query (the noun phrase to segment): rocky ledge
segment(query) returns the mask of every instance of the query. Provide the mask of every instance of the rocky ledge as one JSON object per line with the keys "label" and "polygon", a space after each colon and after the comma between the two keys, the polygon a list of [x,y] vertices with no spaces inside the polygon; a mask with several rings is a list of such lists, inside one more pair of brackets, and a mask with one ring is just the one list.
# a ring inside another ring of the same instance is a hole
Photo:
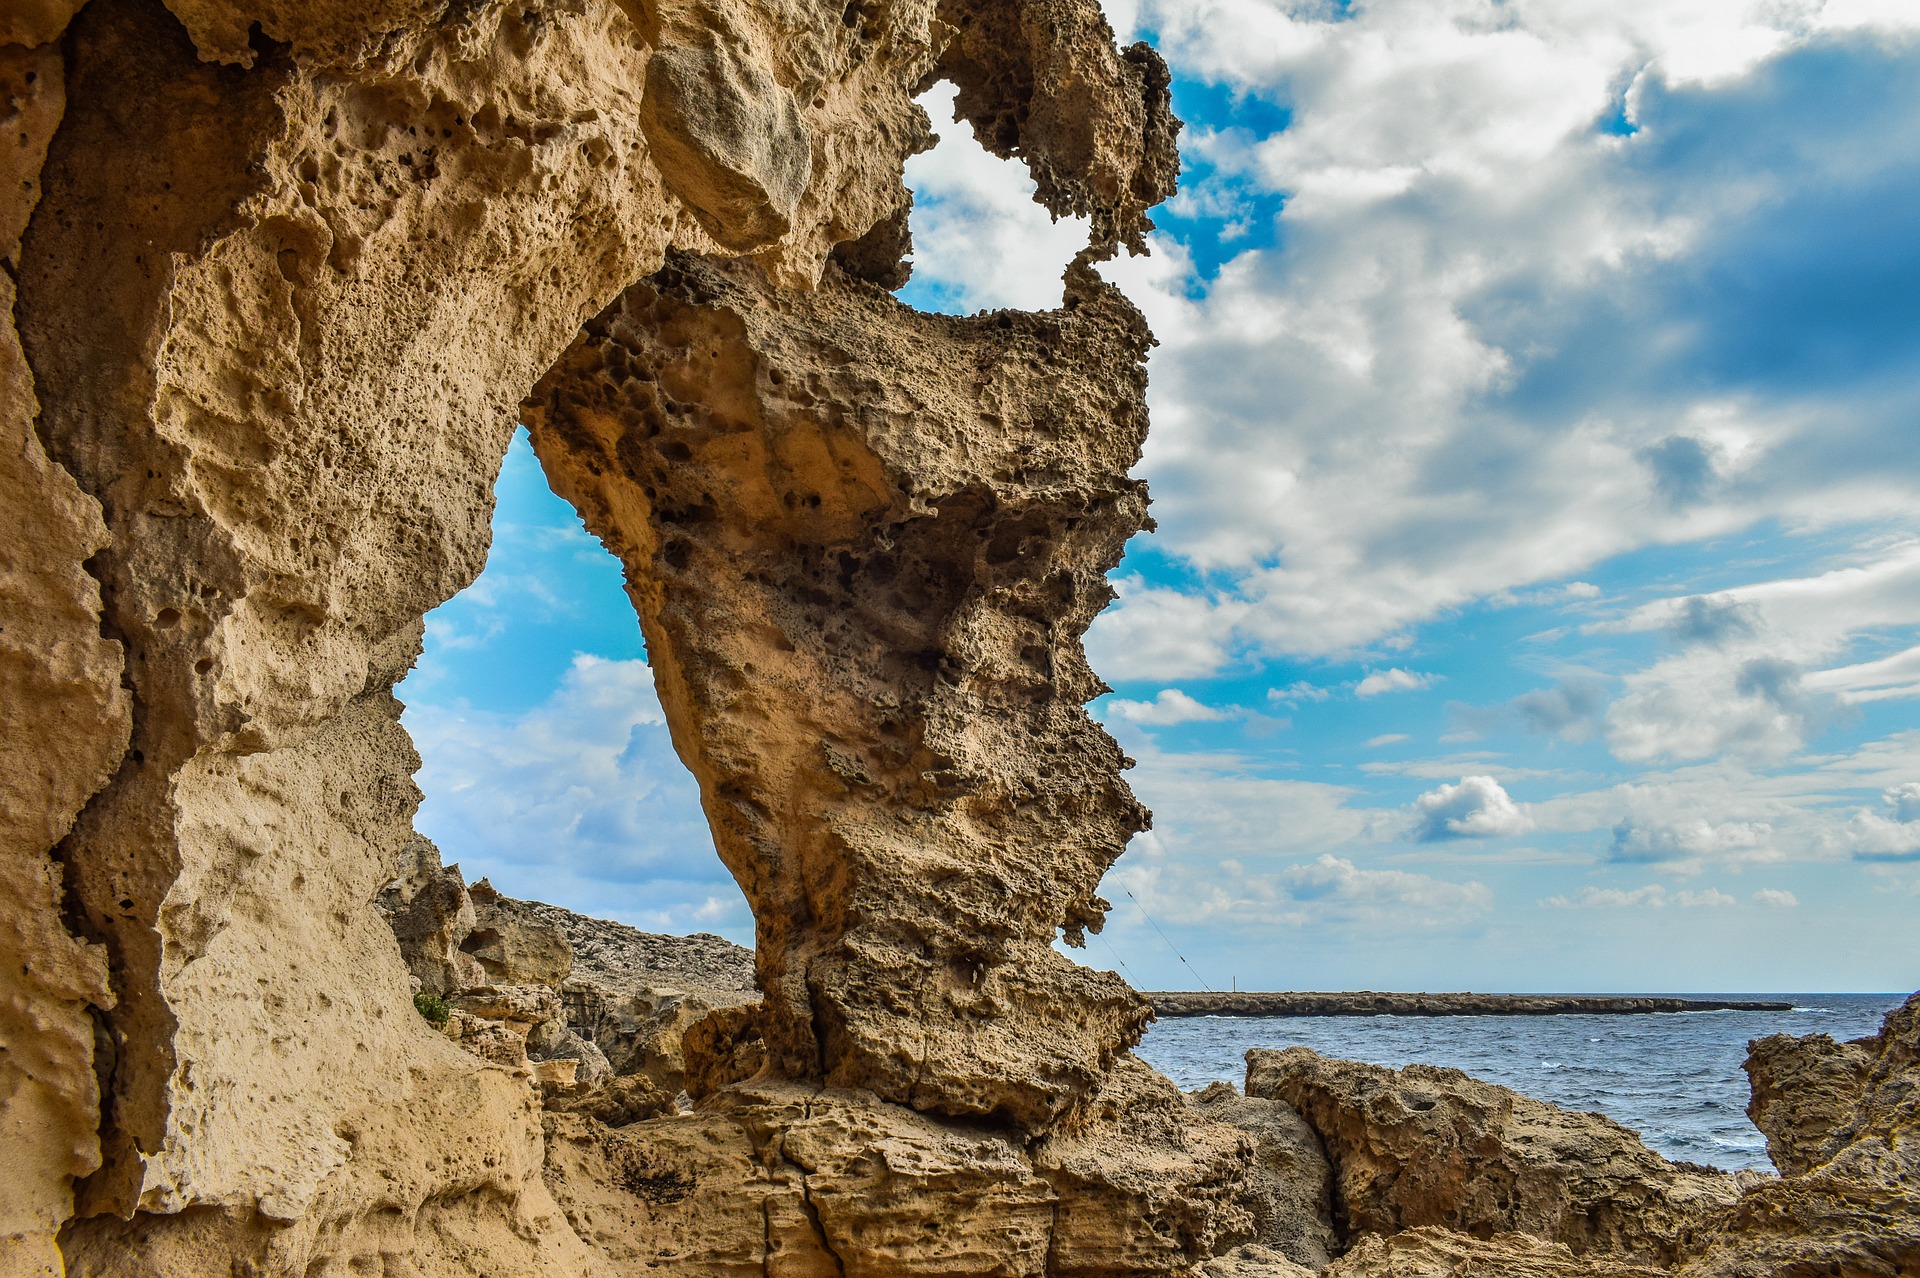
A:
{"label": "rocky ledge", "polygon": [[1794,1006],[1788,1002],[1689,999],[1652,996],[1535,995],[1456,993],[1386,993],[1362,991],[1342,993],[1275,992],[1153,992],[1146,995],[1158,1017],[1239,1016],[1296,1017],[1321,1016],[1519,1016],[1646,1014],[1730,1011],[1788,1011]]}
{"label": "rocky ledge", "polygon": [[[1324,1058],[1304,1048],[1249,1052],[1245,1098],[1220,1083],[1189,1098],[1197,1108],[1257,1135],[1256,1169],[1245,1198],[1261,1232],[1208,1263],[1209,1278],[1322,1275],[1326,1278],[1703,1278],[1900,1278],[1920,1272],[1920,994],[1913,996],[1871,1037],[1841,1044],[1824,1035],[1766,1038],[1750,1044],[1751,1114],[1782,1174],[1734,1173],[1662,1159],[1630,1131],[1603,1116],[1569,1112],[1448,1069],[1417,1065],[1398,1070]],[[1277,1199],[1260,1168],[1284,1169],[1288,1194]]]}

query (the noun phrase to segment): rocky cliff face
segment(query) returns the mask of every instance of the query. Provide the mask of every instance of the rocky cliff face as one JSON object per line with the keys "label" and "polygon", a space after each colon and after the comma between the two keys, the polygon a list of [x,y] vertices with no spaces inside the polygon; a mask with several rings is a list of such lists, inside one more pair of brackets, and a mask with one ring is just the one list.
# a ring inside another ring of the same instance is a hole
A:
{"label": "rocky cliff face", "polygon": [[624,563],[676,742],[698,778],[719,849],[756,911],[759,984],[769,995],[760,1029],[783,1075],[860,1088],[915,1109],[1000,1118],[1036,1134],[1087,1095],[1147,1022],[1147,1004],[1115,977],[1078,968],[1051,947],[1098,924],[1105,908],[1093,888],[1146,816],[1118,778],[1120,751],[1081,707],[1102,689],[1080,652],[1079,635],[1110,596],[1103,575],[1144,520],[1144,492],[1126,476],[1145,434],[1140,399],[1147,332],[1130,304],[1082,267],[1072,271],[1064,308],[1043,315],[925,316],[834,267],[810,296],[793,301],[759,268],[678,257],[593,322],[529,399],[525,415],[548,473]]}
{"label": "rocky cliff face", "polygon": [[[654,1103],[560,1104],[586,1144],[547,1135],[511,1029],[539,1052],[557,965],[485,920],[489,902],[412,898],[408,958],[376,903],[412,837],[414,757],[389,690],[418,652],[421,616],[471,580],[484,561],[493,478],[525,401],[556,484],[620,553],[658,661],[676,745],[697,774],[724,855],[756,907],[764,1009],[699,1034],[701,1076],[718,1088],[761,1054],[760,1091],[717,1097],[703,1137],[767,1193],[760,1253],[804,1228],[845,1265],[895,1266],[928,1218],[962,1229],[964,1188],[933,1171],[956,1141],[1000,1149],[971,1174],[993,1201],[1030,1203],[1018,1271],[1168,1271],[1209,1249],[1248,1156],[1240,1136],[1191,1114],[1125,1054],[1146,1013],[1130,990],[1056,957],[1050,942],[1100,924],[1094,883],[1144,816],[1117,777],[1121,756],[1079,708],[1099,688],[1077,645],[1145,498],[1124,473],[1139,449],[1144,326],[1083,264],[1058,313],[951,321],[911,315],[882,292],[905,277],[905,161],[930,135],[913,93],[947,77],[983,144],[1027,163],[1049,208],[1090,216],[1093,260],[1139,239],[1177,170],[1164,69],[1144,46],[1121,54],[1092,0],[375,0],[42,0],[0,16],[0,250],[0,697],[5,701],[0,1120],[26,1155],[0,1165],[0,1269],[71,1273],[584,1272],[674,1244],[573,1208],[602,1182],[655,1207],[677,1193],[622,1136]],[[923,1204],[890,1234],[856,1141],[894,1130]],[[499,1060],[462,1050],[409,1004],[442,988]]]}

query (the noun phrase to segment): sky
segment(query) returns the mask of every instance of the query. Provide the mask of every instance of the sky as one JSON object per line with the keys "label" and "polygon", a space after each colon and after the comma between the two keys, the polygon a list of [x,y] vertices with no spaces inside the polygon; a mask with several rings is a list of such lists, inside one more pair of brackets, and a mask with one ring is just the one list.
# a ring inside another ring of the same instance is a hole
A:
{"label": "sky", "polygon": [[[1106,878],[1110,925],[1078,958],[1150,988],[1895,992],[1920,983],[1920,4],[1886,0],[1107,0],[1121,39],[1149,39],[1172,64],[1185,171],[1144,257],[1105,266],[1154,325],[1146,478],[1159,531],[1133,540],[1087,648],[1115,692],[1092,707],[1137,762],[1128,779],[1157,816]],[[420,827],[471,880],[661,931],[714,931],[751,944],[747,906],[713,853],[691,780],[672,753],[617,566],[549,491],[521,435],[502,470],[492,558],[475,586],[429,616],[426,654],[400,691],[423,758]],[[1060,272],[1087,232],[1034,206],[1023,169],[982,152],[938,85],[924,99],[942,142],[908,166],[916,197],[913,305],[955,312],[1058,304]]]}

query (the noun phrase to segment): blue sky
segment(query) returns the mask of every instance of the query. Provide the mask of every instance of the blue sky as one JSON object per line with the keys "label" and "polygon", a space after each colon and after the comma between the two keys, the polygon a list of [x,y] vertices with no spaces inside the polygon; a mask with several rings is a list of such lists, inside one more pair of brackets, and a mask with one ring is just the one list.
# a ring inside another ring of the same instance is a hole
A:
{"label": "blue sky", "polygon": [[[1908,989],[1920,983],[1920,295],[1920,12],[1907,3],[1632,0],[1415,0],[1337,5],[1256,0],[1109,0],[1122,36],[1153,39],[1174,66],[1187,172],[1146,257],[1107,267],[1155,325],[1147,478],[1161,529],[1132,545],[1088,650],[1116,692],[1094,708],[1139,764],[1129,778],[1157,816],[1108,878],[1113,920],[1082,958],[1152,987],[1190,986],[1176,946],[1209,985],[1278,988],[1765,990]],[[420,826],[469,871],[511,891],[661,929],[752,935],[744,904],[712,853],[691,783],[671,753],[617,568],[546,488],[522,440],[503,469],[493,558],[475,586],[430,617],[426,655],[401,691],[424,761]],[[989,157],[949,120],[950,90],[927,96],[942,144],[914,161],[916,276],[902,296],[929,310],[1051,305],[1085,226],[1048,221],[1018,167]]]}

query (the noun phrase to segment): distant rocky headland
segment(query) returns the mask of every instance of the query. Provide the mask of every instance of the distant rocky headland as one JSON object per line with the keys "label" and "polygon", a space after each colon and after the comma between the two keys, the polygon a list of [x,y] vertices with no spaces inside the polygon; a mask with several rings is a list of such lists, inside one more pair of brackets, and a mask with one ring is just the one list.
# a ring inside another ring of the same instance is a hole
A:
{"label": "distant rocky headland", "polygon": [[1531,995],[1463,993],[1389,993],[1362,991],[1341,993],[1278,992],[1148,992],[1155,1015],[1168,1018],[1212,1016],[1283,1017],[1620,1015],[1729,1011],[1791,1011],[1789,1002],[1691,999],[1672,997],[1613,995]]}

